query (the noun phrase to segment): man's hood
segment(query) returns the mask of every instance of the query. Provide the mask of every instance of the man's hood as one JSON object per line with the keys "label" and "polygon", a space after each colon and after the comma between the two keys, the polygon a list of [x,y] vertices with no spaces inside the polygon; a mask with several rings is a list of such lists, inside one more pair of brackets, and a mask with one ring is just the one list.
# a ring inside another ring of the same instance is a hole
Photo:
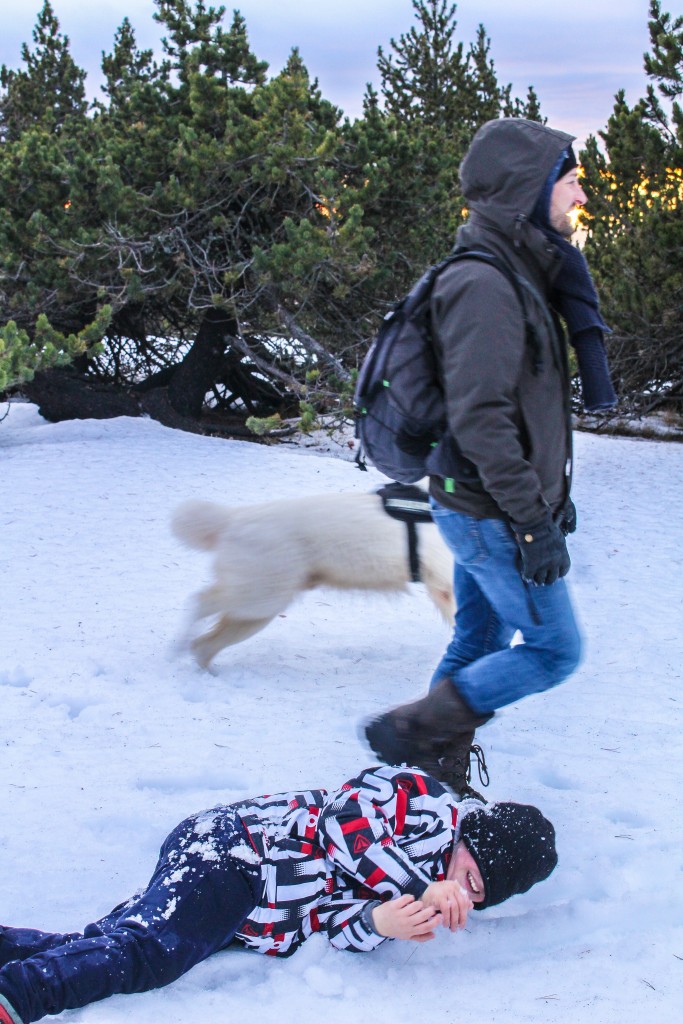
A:
{"label": "man's hood", "polygon": [[516,219],[520,216],[529,217],[548,177],[563,151],[574,141],[574,137],[564,132],[522,118],[503,118],[485,123],[477,132],[460,168],[460,178],[464,196],[469,208],[508,233],[513,231]]}

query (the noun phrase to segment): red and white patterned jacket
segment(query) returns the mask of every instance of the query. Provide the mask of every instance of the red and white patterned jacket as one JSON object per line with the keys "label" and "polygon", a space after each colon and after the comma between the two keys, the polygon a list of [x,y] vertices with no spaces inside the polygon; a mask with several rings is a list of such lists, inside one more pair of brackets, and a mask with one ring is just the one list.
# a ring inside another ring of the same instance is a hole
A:
{"label": "red and white patterned jacket", "polygon": [[333,793],[321,790],[266,796],[235,805],[261,861],[263,889],[260,901],[236,936],[250,947],[269,955],[289,956],[314,932],[322,931],[336,948],[368,952],[385,940],[372,929],[369,911],[379,901],[410,893],[418,899],[430,883],[444,878],[458,830],[458,806],[442,785],[418,769],[383,766],[368,769]]}

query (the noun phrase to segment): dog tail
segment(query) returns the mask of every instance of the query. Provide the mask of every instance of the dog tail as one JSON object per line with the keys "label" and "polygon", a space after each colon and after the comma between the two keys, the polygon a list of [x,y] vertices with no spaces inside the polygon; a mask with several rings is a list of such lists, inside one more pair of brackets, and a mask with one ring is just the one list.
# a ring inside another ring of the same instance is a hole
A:
{"label": "dog tail", "polygon": [[230,510],[219,504],[211,502],[194,500],[186,502],[179,506],[174,513],[171,524],[172,530],[176,537],[188,546],[202,550],[211,550],[215,548],[220,536],[227,526],[230,515]]}

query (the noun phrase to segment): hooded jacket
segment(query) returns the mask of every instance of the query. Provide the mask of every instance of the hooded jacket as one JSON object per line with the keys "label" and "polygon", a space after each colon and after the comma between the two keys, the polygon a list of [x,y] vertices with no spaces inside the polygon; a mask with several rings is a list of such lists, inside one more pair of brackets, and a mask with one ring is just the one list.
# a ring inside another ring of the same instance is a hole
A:
{"label": "hooded jacket", "polygon": [[519,296],[505,274],[476,260],[455,262],[438,277],[431,299],[432,328],[445,396],[449,432],[430,458],[430,492],[440,504],[476,518],[502,518],[518,525],[538,522],[549,511],[557,514],[568,496],[571,455],[571,424],[569,374],[566,341],[551,302],[552,283],[560,267],[562,254],[529,219],[542,189],[563,151],[572,143],[574,137],[531,121],[512,118],[488,122],[478,131],[460,169],[461,186],[469,208],[468,221],[458,230],[456,246],[487,251],[505,262],[517,275],[526,315],[536,335],[531,345]]}

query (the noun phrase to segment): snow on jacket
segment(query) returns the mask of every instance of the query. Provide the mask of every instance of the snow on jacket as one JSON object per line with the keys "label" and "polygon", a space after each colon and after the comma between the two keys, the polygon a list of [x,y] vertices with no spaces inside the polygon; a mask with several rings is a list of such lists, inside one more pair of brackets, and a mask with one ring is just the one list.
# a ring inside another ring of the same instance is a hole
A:
{"label": "snow on jacket", "polygon": [[440,783],[418,769],[385,766],[369,769],[331,794],[322,789],[256,798],[243,805],[235,805],[261,861],[263,889],[260,901],[236,935],[248,946],[270,955],[289,956],[314,932],[323,932],[335,947],[359,952],[372,950],[385,940],[372,927],[370,911],[379,902],[408,893],[419,898],[430,883],[444,878],[458,827],[458,806]]}
{"label": "snow on jacket", "polygon": [[533,346],[526,335],[522,308],[512,285],[501,272],[478,261],[460,261],[442,272],[433,291],[431,313],[447,407],[449,434],[430,459],[430,491],[441,504],[476,518],[500,518],[523,524],[537,522],[549,508],[555,513],[566,501],[568,486],[567,469],[571,459],[571,417],[567,346],[552,306],[552,283],[561,265],[561,253],[529,219],[545,182],[563,150],[573,141],[572,136],[530,121],[512,118],[490,122],[480,129],[460,169],[461,182],[469,211],[468,221],[458,230],[457,245],[487,251],[502,259],[519,276],[526,312],[537,337]]}

